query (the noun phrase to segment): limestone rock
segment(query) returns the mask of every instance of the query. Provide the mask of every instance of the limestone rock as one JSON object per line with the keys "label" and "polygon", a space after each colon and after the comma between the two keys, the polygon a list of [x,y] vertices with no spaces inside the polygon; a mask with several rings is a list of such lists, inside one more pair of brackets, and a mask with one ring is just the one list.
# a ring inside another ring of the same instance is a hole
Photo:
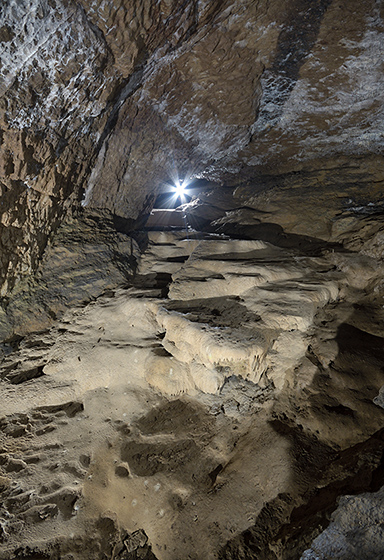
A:
{"label": "limestone rock", "polygon": [[347,6],[321,0],[310,6],[300,0],[293,2],[195,2],[102,2],[47,0],[26,0],[20,3],[9,0],[2,9],[1,148],[2,235],[1,268],[3,296],[25,272],[35,269],[50,236],[73,203],[82,199],[87,206],[108,208],[131,223],[150,210],[159,189],[174,176],[201,177],[238,184],[256,176],[278,181],[281,173],[290,172],[286,180],[302,182],[311,172],[316,187],[326,173],[338,175],[337,183],[345,184],[351,168],[348,159],[351,153],[356,174],[364,178],[366,162],[380,182],[380,100],[382,95],[381,50],[381,9],[373,2],[349,2]]}
{"label": "limestone rock", "polygon": [[337,509],[333,515],[331,523],[324,533],[317,537],[311,547],[301,556],[302,560],[321,559],[329,557],[337,559],[369,559],[381,556],[383,549],[382,543],[383,539],[381,519],[382,519],[382,490],[372,494],[363,494],[359,496],[346,496],[341,499]]}
{"label": "limestone rock", "polygon": [[[384,557],[382,540],[384,345],[384,257],[382,141],[383,117],[383,11],[378,1],[232,0],[4,0],[0,12],[0,559],[99,560],[176,560],[190,558],[209,560]],[[187,185],[187,194],[172,195],[179,183]]]}

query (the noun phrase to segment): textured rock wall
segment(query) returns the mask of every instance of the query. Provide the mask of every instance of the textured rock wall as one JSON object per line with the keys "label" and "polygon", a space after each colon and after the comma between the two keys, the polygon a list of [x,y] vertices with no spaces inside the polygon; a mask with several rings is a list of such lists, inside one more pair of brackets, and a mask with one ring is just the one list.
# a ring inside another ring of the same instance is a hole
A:
{"label": "textured rock wall", "polygon": [[5,0],[0,11],[1,68],[0,165],[1,184],[1,280],[3,296],[19,276],[35,268],[48,239],[67,210],[84,196],[85,206],[107,208],[127,221],[126,228],[151,208],[156,193],[175,173],[237,183],[257,175],[313,169],[321,173],[320,158],[334,168],[340,165],[340,155],[359,156],[364,173],[364,157],[375,154],[375,170],[381,169],[381,144],[383,79],[381,67],[382,53],[382,14],[379,2],[317,0],[309,5],[305,2],[230,1],[220,2],[175,1],[115,2],[60,0]]}
{"label": "textured rock wall", "polygon": [[20,2],[4,2],[1,9],[2,34],[1,79],[1,122],[2,138],[0,158],[1,164],[1,232],[2,284],[8,274],[11,284],[3,283],[3,295],[17,277],[36,266],[50,233],[55,230],[65,210],[76,198],[76,189],[86,177],[98,132],[93,122],[105,112],[114,85],[110,70],[112,58],[101,35],[89,26],[84,13],[78,4],[40,1]]}
{"label": "textured rock wall", "polygon": [[0,339],[7,339],[36,331],[45,331],[70,307],[88,302],[117,285],[124,284],[132,279],[139,250],[136,242],[129,236],[116,232],[110,215],[97,214],[89,215],[85,214],[75,219],[68,219],[58,228],[53,242],[48,245],[39,267],[35,275],[27,277],[20,281],[14,289],[11,296],[4,297],[0,317]]}
{"label": "textured rock wall", "polygon": [[[82,189],[105,138],[114,126],[118,108],[139,84],[140,69],[151,52],[167,41],[168,34],[174,37],[179,25],[181,39],[194,20],[182,21],[186,12],[175,5],[166,26],[160,10],[168,10],[167,5],[140,2],[127,8],[124,4],[86,3],[37,0],[28,2],[5,2],[1,9],[1,146],[0,154],[2,233],[1,267],[3,294],[13,286],[14,279],[36,267],[50,233],[55,230],[63,214],[81,195]],[[135,218],[140,214],[146,195],[145,191],[136,206],[134,198],[127,214]],[[109,178],[109,186],[122,178],[118,174]],[[193,2],[190,11],[194,12]]]}

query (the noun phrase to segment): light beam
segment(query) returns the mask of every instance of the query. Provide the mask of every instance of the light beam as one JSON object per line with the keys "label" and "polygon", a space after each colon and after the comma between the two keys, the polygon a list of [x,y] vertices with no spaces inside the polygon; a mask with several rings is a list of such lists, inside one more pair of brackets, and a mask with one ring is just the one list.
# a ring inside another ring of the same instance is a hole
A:
{"label": "light beam", "polygon": [[177,181],[175,184],[174,189],[175,187],[175,193],[176,197],[180,197],[181,198],[184,194],[185,189],[187,185],[186,184],[185,182]]}

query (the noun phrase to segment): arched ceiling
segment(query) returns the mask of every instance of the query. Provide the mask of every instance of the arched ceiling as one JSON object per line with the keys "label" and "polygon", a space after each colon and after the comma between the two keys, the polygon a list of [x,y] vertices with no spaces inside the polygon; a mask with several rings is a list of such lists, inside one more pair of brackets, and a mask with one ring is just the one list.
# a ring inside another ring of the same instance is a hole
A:
{"label": "arched ceiling", "polygon": [[373,197],[372,184],[382,186],[381,154],[383,123],[383,28],[382,9],[380,1],[336,0],[259,0],[200,1],[196,0],[113,0],[5,0],[0,11],[1,68],[0,83],[0,120],[1,228],[1,275],[4,295],[20,275],[35,268],[50,236],[66,212],[81,201],[87,208],[103,208],[128,221],[128,226],[151,209],[155,196],[173,174],[203,178],[223,185],[250,185],[251,194],[278,184],[305,188],[309,198],[325,176],[330,193],[357,181]]}

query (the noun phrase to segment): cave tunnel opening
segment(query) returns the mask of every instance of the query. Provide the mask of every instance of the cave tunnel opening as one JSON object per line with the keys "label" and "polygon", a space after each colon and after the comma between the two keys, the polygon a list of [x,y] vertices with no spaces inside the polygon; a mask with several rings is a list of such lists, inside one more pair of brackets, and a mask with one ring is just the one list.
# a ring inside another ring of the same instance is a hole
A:
{"label": "cave tunnel opening", "polygon": [[155,210],[160,209],[173,210],[199,197],[199,195],[207,190],[207,189],[212,188],[212,183],[204,179],[192,179],[188,181],[176,181],[172,184],[168,183],[161,187],[160,191],[155,201],[153,209]]}
{"label": "cave tunnel opening", "polygon": [[167,183],[162,186],[145,225],[145,230],[165,230],[169,229],[192,230],[200,230],[200,221],[194,220],[190,211],[195,204],[199,204],[200,197],[206,197],[217,185],[204,179],[186,179],[182,180],[176,179],[171,183]]}

